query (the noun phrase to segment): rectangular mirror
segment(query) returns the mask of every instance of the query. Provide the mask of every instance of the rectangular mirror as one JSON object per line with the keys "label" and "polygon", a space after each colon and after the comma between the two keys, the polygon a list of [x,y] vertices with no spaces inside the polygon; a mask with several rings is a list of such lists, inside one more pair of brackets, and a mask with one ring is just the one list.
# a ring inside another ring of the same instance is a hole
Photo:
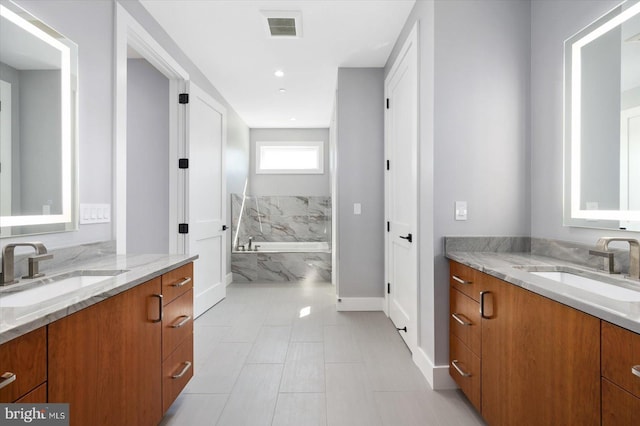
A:
{"label": "rectangular mirror", "polygon": [[607,14],[582,30],[565,42],[565,77],[564,148],[565,152],[564,177],[564,225],[640,231],[640,3],[636,0],[630,0],[623,3]]}
{"label": "rectangular mirror", "polygon": [[77,61],[77,46],[72,42],[10,1],[0,1],[0,237],[47,232],[57,232],[76,229],[77,216],[76,149]]}

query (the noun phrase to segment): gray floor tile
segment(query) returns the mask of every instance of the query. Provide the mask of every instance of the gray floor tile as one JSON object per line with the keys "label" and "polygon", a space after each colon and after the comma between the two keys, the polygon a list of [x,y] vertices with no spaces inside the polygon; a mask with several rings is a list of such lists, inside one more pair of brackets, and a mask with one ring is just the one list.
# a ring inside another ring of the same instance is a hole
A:
{"label": "gray floor tile", "polygon": [[324,351],[323,343],[290,343],[287,355],[280,387],[280,392],[325,392]]}
{"label": "gray floor tile", "polygon": [[327,424],[331,426],[374,426],[381,425],[379,416],[377,412],[374,396],[368,379],[363,364],[359,363],[327,363],[325,370],[326,378]]}
{"label": "gray floor tile", "polygon": [[288,347],[291,331],[291,326],[263,326],[260,331],[259,334],[247,359],[247,363],[284,363]]}
{"label": "gray floor tile", "polygon": [[196,370],[196,374],[191,380],[183,392],[190,393],[230,393],[243,367],[252,345],[251,343],[238,343],[222,342],[217,344],[208,357]]}
{"label": "gray floor tile", "polygon": [[184,426],[188,425],[193,426],[215,425],[219,417],[222,412],[229,395],[217,394],[210,395],[190,394],[186,394],[182,393],[170,408],[160,424],[160,426]]}
{"label": "gray floor tile", "polygon": [[324,393],[280,393],[278,399],[272,425],[275,426],[326,426],[326,402]]}
{"label": "gray floor tile", "polygon": [[324,333],[325,357],[325,362],[330,363],[341,363],[358,362],[362,361],[360,350],[352,333],[351,327],[344,325],[336,325],[334,326],[324,326]]}

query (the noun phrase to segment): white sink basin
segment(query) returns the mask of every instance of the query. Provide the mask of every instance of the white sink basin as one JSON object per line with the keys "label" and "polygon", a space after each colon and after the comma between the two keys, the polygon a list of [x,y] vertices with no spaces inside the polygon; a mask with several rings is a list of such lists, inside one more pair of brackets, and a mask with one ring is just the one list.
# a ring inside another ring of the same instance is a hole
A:
{"label": "white sink basin", "polygon": [[41,280],[30,285],[28,289],[14,292],[0,293],[0,308],[22,308],[34,305],[49,300],[56,299],[77,290],[97,284],[123,272],[125,270],[105,271],[84,270],[86,271],[76,271],[58,276]]}
{"label": "white sink basin", "polygon": [[563,271],[528,271],[532,274],[556,281],[580,289],[611,299],[627,302],[640,302],[640,292],[617,285],[601,281],[569,272]]}

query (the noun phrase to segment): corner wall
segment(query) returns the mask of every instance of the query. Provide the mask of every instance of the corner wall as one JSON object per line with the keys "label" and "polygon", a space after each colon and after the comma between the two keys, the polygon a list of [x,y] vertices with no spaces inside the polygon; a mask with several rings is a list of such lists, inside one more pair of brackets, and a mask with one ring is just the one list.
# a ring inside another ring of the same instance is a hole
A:
{"label": "corner wall", "polygon": [[[336,133],[337,177],[337,210],[338,232],[336,236],[338,259],[337,288],[339,298],[364,298],[375,300],[384,297],[384,112],[383,68],[338,68],[335,132]],[[354,215],[354,203],[361,203],[362,214]]]}

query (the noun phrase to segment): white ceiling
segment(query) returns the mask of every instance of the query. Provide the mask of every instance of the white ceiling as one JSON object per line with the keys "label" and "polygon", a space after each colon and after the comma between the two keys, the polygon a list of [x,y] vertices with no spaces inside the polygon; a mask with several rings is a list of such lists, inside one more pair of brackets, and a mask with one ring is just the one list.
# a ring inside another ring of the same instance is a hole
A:
{"label": "white ceiling", "polygon": [[[250,128],[325,128],[329,126],[336,86],[337,67],[383,67],[416,0],[286,0],[282,1],[216,0],[140,0],[144,6],[221,93]],[[264,10],[300,11],[302,15],[303,37],[295,39],[275,39],[268,36],[263,14]],[[280,78],[273,76],[276,70],[284,70],[285,76]],[[285,94],[279,92],[280,88],[287,89]]]}

